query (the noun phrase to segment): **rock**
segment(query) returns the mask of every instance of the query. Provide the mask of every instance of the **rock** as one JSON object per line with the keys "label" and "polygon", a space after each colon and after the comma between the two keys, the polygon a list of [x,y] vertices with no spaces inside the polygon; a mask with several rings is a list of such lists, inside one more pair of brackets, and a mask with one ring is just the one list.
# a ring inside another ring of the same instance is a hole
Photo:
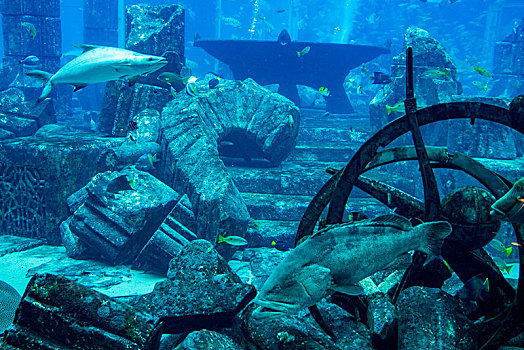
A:
{"label": "rock", "polygon": [[43,243],[41,240],[7,235],[0,235],[0,257],[15,252],[23,251],[42,245]]}
{"label": "rock", "polygon": [[38,104],[26,101],[22,90],[15,88],[10,88],[0,92],[0,119],[0,132],[4,134],[3,139],[7,138],[27,136],[33,135],[42,125],[56,122],[56,117],[54,111],[52,100],[46,100]]}
{"label": "rock", "polygon": [[182,5],[178,5],[150,6],[141,4],[126,6],[126,34],[127,38],[126,45],[127,49],[143,53],[160,56],[165,56],[168,60],[168,64],[161,69],[149,75],[142,77],[140,82],[154,85],[158,82],[155,78],[164,71],[179,73],[185,60],[184,57],[184,30],[185,26],[184,17],[184,9]]}
{"label": "rock", "polygon": [[[138,142],[127,139],[118,147],[112,148],[104,153],[103,156],[107,164],[111,164],[114,168],[121,169],[130,165],[135,165],[138,170],[154,170],[155,156],[160,150],[160,145],[155,142]],[[145,164],[136,164],[139,158],[147,154],[151,155],[151,161],[146,161]]]}
{"label": "rock", "polygon": [[191,241],[197,238],[195,233],[196,229],[196,221],[187,195],[182,195],[172,210],[141,251],[133,263],[133,268],[154,272],[165,276],[169,267],[170,260],[177,256],[185,245]]}
{"label": "rock", "polygon": [[244,201],[219,156],[218,143],[226,141],[235,145],[235,150],[246,150],[236,156],[249,159],[262,157],[275,164],[282,162],[294,148],[300,120],[298,109],[287,99],[260,86],[250,79],[243,81],[225,81],[215,88],[206,90],[205,84],[198,87],[199,94],[195,97],[181,95],[167,105],[162,112],[163,131],[161,145],[164,159],[160,166],[163,179],[176,190],[187,194],[190,199],[197,218],[197,233],[199,237],[215,242],[219,233],[226,235],[244,235],[249,217]]}
{"label": "rock", "polygon": [[370,300],[368,305],[367,314],[368,326],[371,331],[383,341],[393,335],[396,329],[397,321],[397,313],[395,307],[392,303],[389,298],[382,294],[379,294]]}
{"label": "rock", "polygon": [[[458,95],[462,93],[462,85],[457,79],[457,70],[450,56],[439,42],[429,36],[427,31],[414,27],[409,27],[406,32],[403,49],[401,54],[393,58],[393,63],[391,69],[391,76],[392,82],[379,91],[370,104],[370,112],[371,124],[375,129],[379,129],[389,120],[403,114],[392,113],[391,116],[387,114],[386,105],[392,106],[405,99],[406,83],[405,73],[406,69],[405,62],[405,51],[410,45],[413,49],[413,55],[415,95],[419,108],[440,103],[450,102],[453,95]],[[434,70],[446,69],[450,76],[434,77]],[[435,145],[447,142],[444,133],[437,139]],[[429,125],[425,134],[429,135],[435,131]],[[442,129],[442,125],[437,126]]]}
{"label": "rock", "polygon": [[177,350],[194,350],[199,349],[203,350],[207,349],[220,350],[237,350],[246,349],[235,342],[229,336],[205,329],[198,331],[194,331],[188,334],[186,338],[177,346]]}
{"label": "rock", "polygon": [[151,121],[151,125],[144,129],[141,129],[137,134],[143,141],[152,141],[156,142],[155,136],[158,137],[158,131],[156,130],[158,122],[158,114],[152,111],[160,113],[169,100],[172,98],[169,90],[155,86],[140,84],[138,83],[129,88],[127,81],[122,80],[108,82],[106,86],[100,116],[97,125],[98,131],[104,134],[110,134],[113,136],[126,136],[129,131],[129,121],[134,120],[138,122],[142,127]]}
{"label": "rock", "polygon": [[282,252],[273,248],[248,248],[244,250],[242,261],[249,262],[249,265],[252,277],[250,283],[254,285],[259,291],[262,286],[271,273],[282,260],[290,252]]}
{"label": "rock", "polygon": [[397,302],[397,307],[399,316],[398,327],[398,349],[423,349],[435,347],[450,349],[476,349],[475,339],[472,333],[473,323],[463,315],[458,303],[452,296],[438,289],[414,286],[402,291]]}
{"label": "rock", "polygon": [[226,327],[230,327],[236,314],[242,310],[254,297],[256,292],[253,286],[242,283],[238,276],[233,273],[227,263],[218,253],[211,243],[204,240],[195,240],[188,243],[170,263],[166,280],[156,284],[153,292],[135,299],[132,303],[136,307],[162,319],[164,324],[164,333],[180,333],[203,329],[216,330]]}
{"label": "rock", "polygon": [[25,137],[0,141],[0,186],[6,190],[0,191],[0,216],[5,219],[2,230],[8,229],[9,234],[33,238],[45,239],[49,243],[58,245],[61,241],[59,227],[60,223],[70,215],[66,200],[69,196],[87,183],[96,173],[110,169],[109,165],[101,161],[101,156],[106,150],[119,144],[122,139],[95,137],[91,134],[72,132],[67,135],[60,135],[44,137]]}
{"label": "rock", "polygon": [[242,315],[242,331],[258,348],[265,349],[341,349],[372,349],[370,332],[365,325],[356,321],[352,316],[337,305],[322,302],[317,305],[322,316],[336,336],[336,340],[331,339],[325,332],[321,330],[307,310],[300,312],[298,316],[285,316],[278,319],[261,321],[252,318],[251,314],[254,309],[253,305],[248,306]]}
{"label": "rock", "polygon": [[138,349],[149,350],[158,349],[161,335],[161,324],[149,315],[140,313],[129,305],[111,298],[63,277],[47,274],[34,276],[29,283],[24,294],[16,315],[14,328],[9,329],[4,339],[4,343],[20,349],[35,348],[45,349],[54,348],[60,349],[79,348],[85,348],[86,344],[93,348],[104,349]]}
{"label": "rock", "polygon": [[[119,172],[107,172],[98,174],[85,186],[69,200],[73,214],[69,220],[64,222],[63,235],[63,243],[68,253],[77,258],[91,258],[103,261],[111,265],[126,264],[132,263],[180,198],[179,194],[149,174],[133,168],[129,168]],[[114,186],[118,183],[116,190],[108,190],[108,186]]]}
{"label": "rock", "polygon": [[160,111],[153,109],[146,108],[135,116],[133,119],[137,124],[136,138],[138,143],[143,142],[159,142],[159,140],[161,129],[161,124]]}

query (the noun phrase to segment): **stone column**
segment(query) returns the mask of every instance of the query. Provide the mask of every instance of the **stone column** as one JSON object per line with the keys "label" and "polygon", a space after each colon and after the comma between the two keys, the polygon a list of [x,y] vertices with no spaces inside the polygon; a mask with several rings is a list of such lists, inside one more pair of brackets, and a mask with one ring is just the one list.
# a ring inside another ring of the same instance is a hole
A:
{"label": "stone column", "polygon": [[[29,55],[34,55],[38,57],[42,65],[40,69],[50,72],[56,72],[60,66],[61,48],[61,36],[60,5],[59,0],[1,0],[4,53],[2,78],[3,90],[12,82],[22,70],[19,61]],[[23,79],[22,73],[19,79]]]}
{"label": "stone column", "polygon": [[114,136],[126,136],[128,123],[135,115],[148,108],[160,112],[170,98],[170,92],[155,78],[164,71],[179,73],[185,60],[184,55],[184,8],[180,5],[149,6],[145,5],[134,5],[126,7],[126,49],[142,53],[166,57],[169,63],[160,70],[139,78],[138,83],[131,87],[124,80],[107,82],[98,125],[98,130],[104,134],[110,134]]}
{"label": "stone column", "polygon": [[84,21],[84,43],[106,46],[118,46],[118,0],[84,0],[84,9],[83,13]]}

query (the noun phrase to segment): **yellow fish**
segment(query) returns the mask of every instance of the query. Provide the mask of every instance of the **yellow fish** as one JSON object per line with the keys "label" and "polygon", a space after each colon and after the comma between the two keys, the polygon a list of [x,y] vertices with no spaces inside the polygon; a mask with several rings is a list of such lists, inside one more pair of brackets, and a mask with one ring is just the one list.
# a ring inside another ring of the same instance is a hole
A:
{"label": "yellow fish", "polygon": [[301,57],[307,54],[308,52],[309,54],[310,48],[311,50],[310,46],[306,46],[306,47],[301,50],[302,51],[297,51],[297,56],[300,57]]}
{"label": "yellow fish", "polygon": [[389,115],[394,112],[397,113],[401,113],[405,110],[403,101],[401,101],[392,106],[386,105],[387,113]]}
{"label": "yellow fish", "polygon": [[27,28],[27,29],[31,35],[33,40],[35,39],[37,32],[37,31],[33,23],[27,22],[21,22],[21,26]]}
{"label": "yellow fish", "polygon": [[246,245],[248,244],[247,240],[242,237],[238,236],[230,236],[224,237],[220,235],[219,234],[218,243],[226,243],[232,245],[239,246]]}
{"label": "yellow fish", "polygon": [[492,76],[493,76],[491,72],[484,68],[479,68],[476,64],[474,70],[475,71],[476,71],[481,75],[488,78],[492,78]]}

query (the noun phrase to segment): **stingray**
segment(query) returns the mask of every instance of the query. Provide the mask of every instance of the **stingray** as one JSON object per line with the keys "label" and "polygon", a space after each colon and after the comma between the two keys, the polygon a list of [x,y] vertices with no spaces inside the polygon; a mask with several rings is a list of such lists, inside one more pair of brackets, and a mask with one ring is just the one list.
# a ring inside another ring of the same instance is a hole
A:
{"label": "stingray", "polygon": [[330,90],[330,94],[327,98],[327,110],[333,113],[351,113],[353,109],[345,93],[343,86],[344,79],[350,70],[381,55],[390,52],[387,48],[363,45],[304,42],[291,41],[288,31],[283,30],[276,41],[242,40],[201,40],[195,41],[194,45],[202,48],[216,58],[228,65],[236,79],[242,80],[249,77],[255,80],[259,85],[279,84],[279,93],[287,97],[299,106],[299,98],[296,84],[304,85],[317,89],[324,86]]}

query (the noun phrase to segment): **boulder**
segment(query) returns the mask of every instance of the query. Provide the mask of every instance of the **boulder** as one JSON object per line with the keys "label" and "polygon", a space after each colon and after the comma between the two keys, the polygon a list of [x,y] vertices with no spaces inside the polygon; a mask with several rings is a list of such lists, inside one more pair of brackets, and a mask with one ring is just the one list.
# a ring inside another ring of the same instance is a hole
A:
{"label": "boulder", "polygon": [[[406,33],[402,53],[394,57],[391,69],[391,76],[392,82],[379,91],[370,103],[370,112],[371,124],[375,129],[379,129],[389,121],[403,114],[394,112],[388,115],[386,105],[393,106],[397,103],[404,101],[406,89],[406,78],[405,53],[407,47],[413,47],[413,60],[415,95],[419,108],[440,103],[452,101],[452,96],[462,94],[462,85],[458,80],[456,67],[451,57],[437,40],[431,38],[428,32],[416,27],[409,27]],[[447,141],[444,134],[435,136],[440,143]],[[445,75],[437,73],[444,71]],[[431,134],[432,130],[427,133]]]}
{"label": "boulder", "polygon": [[233,339],[226,335],[205,329],[202,330],[196,331],[189,333],[183,341],[177,346],[177,350],[213,349],[214,350],[241,350],[246,348],[236,343]]}
{"label": "boulder", "polygon": [[[159,134],[156,128],[158,117],[163,108],[171,98],[170,92],[166,89],[155,86],[140,84],[138,83],[130,87],[126,81],[122,80],[108,82],[106,85],[101,111],[97,125],[97,130],[103,134],[109,134],[113,136],[126,136],[130,130],[129,126],[129,122],[133,120],[139,123],[139,136],[143,139],[150,141],[157,141],[152,139]],[[147,124],[146,121],[150,121],[153,123],[145,128],[145,132],[140,126]]]}
{"label": "boulder", "polygon": [[436,347],[447,349],[476,349],[475,338],[472,332],[473,324],[464,314],[455,298],[439,289],[415,286],[404,290],[400,294],[397,304],[399,317],[398,324],[398,350],[409,349],[424,349]]}
{"label": "boulder", "polygon": [[247,307],[242,315],[242,331],[258,348],[265,349],[327,349],[331,350],[352,349],[358,349],[369,350],[373,349],[370,332],[364,324],[357,322],[353,316],[343,309],[336,305],[320,301],[317,305],[321,314],[329,328],[333,331],[336,338],[332,338],[322,331],[307,310],[302,311],[296,316],[284,316],[278,319],[268,320],[257,320],[252,318],[251,314],[254,309],[254,304]]}
{"label": "boulder", "polygon": [[231,327],[235,315],[243,309],[254,297],[256,292],[253,286],[243,283],[237,275],[233,273],[227,263],[218,253],[210,242],[200,239],[189,242],[170,263],[166,280],[156,284],[152,292],[129,301],[139,309],[160,318],[164,325],[164,333],[180,333],[203,329],[214,330],[219,330],[225,327]]}
{"label": "boulder", "polygon": [[105,349],[133,349],[151,350],[158,349],[161,335],[161,324],[149,315],[141,313],[128,305],[63,277],[50,274],[34,275],[26,289],[17,311],[14,326],[8,330],[3,340],[3,347],[7,346],[14,349],[26,349],[30,348],[47,349],[66,349],[85,348],[88,343],[88,348]]}
{"label": "boulder", "polygon": [[33,135],[40,127],[47,124],[56,122],[56,117],[53,106],[52,100],[46,100],[39,104],[26,101],[23,91],[17,88],[10,88],[0,92],[0,139]]}
{"label": "boulder", "polygon": [[197,218],[197,233],[199,237],[215,242],[218,234],[229,235],[244,235],[249,217],[244,201],[220,158],[218,146],[221,141],[231,143],[236,151],[236,157],[248,159],[264,158],[276,165],[283,161],[294,148],[300,120],[298,108],[289,100],[260,86],[250,79],[243,81],[225,81],[213,89],[209,89],[206,84],[197,88],[198,94],[194,97],[180,94],[163,109],[162,116],[162,127],[161,146],[163,157],[160,167],[161,175],[165,182],[181,193],[187,193]]}

